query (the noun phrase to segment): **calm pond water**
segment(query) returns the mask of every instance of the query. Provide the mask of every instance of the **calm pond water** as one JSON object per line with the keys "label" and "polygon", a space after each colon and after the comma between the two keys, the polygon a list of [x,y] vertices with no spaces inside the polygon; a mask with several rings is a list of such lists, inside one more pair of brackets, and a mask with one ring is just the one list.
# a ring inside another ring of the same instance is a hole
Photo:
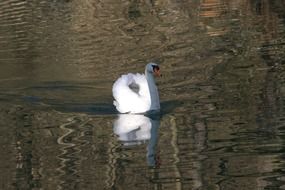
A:
{"label": "calm pond water", "polygon": [[[101,189],[167,189],[171,190],[190,189],[225,189],[234,190],[285,189],[285,12],[285,4],[283,0],[148,0],[143,1],[135,0],[2,0],[0,4],[0,150],[0,189],[49,189]],[[148,116],[140,115],[118,115],[112,104],[113,100],[111,90],[113,82],[122,74],[130,72],[143,72],[145,64],[150,61],[154,61],[160,64],[163,76],[157,80],[162,106],[161,114]]]}

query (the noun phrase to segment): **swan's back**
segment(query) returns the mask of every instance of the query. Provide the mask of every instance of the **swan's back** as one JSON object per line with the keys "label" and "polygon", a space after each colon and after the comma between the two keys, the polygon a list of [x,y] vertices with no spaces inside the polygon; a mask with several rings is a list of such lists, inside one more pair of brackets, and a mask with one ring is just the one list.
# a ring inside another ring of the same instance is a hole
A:
{"label": "swan's back", "polygon": [[151,106],[151,101],[148,84],[146,78],[144,74],[126,74],[128,75],[123,75],[118,79],[117,79],[113,85],[113,86],[112,90],[115,101],[114,102],[114,106],[115,104],[117,110],[122,113],[141,113],[145,112],[149,110]]}

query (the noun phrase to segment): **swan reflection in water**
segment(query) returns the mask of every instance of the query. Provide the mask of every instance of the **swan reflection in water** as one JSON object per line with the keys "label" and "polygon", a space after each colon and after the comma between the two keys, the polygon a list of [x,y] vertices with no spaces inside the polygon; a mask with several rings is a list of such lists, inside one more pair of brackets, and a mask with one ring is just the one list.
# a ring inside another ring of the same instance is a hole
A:
{"label": "swan reflection in water", "polygon": [[156,167],[160,167],[160,160],[157,150],[156,152],[156,147],[158,136],[158,130],[160,123],[160,118],[151,118],[143,115],[125,114],[120,114],[114,122],[113,130],[116,135],[118,135],[118,138],[123,144],[125,146],[137,145],[145,143],[148,141],[147,150],[147,161],[149,166]]}

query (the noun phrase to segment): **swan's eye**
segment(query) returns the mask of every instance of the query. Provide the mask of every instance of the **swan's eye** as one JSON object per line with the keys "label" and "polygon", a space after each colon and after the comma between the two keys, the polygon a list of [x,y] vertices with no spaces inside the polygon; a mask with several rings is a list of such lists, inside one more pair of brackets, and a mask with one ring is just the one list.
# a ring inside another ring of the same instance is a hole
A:
{"label": "swan's eye", "polygon": [[153,69],[153,71],[159,71],[159,66],[155,65],[152,65]]}

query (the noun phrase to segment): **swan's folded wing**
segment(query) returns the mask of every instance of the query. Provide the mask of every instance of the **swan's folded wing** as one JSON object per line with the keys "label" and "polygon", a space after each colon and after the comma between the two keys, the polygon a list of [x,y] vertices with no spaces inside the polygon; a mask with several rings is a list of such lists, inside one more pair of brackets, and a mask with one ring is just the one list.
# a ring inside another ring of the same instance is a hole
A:
{"label": "swan's folded wing", "polygon": [[113,95],[115,99],[114,104],[119,112],[124,113],[130,112],[131,113],[141,113],[145,112],[149,110],[151,104],[149,91],[145,75],[139,74],[126,74],[128,75],[123,75],[114,83],[112,91],[113,91]]}
{"label": "swan's folded wing", "polygon": [[140,87],[134,80],[132,83],[128,85],[131,90],[136,93],[139,94],[140,88]]}

